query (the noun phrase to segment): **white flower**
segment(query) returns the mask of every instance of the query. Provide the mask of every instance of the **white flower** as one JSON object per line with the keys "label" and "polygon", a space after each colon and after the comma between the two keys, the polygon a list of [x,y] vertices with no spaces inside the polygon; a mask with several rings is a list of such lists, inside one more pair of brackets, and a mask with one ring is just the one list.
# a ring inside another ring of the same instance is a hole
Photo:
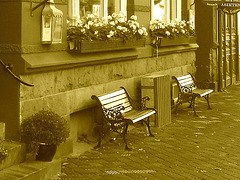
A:
{"label": "white flower", "polygon": [[94,18],[94,15],[92,14],[88,14],[87,17],[90,18]]}
{"label": "white flower", "polygon": [[98,31],[96,31],[98,30],[94,31],[94,35],[98,35]]}
{"label": "white flower", "polygon": [[137,20],[137,16],[135,15],[133,15],[129,18],[132,20],[136,21]]}
{"label": "white flower", "polygon": [[168,31],[167,31],[164,33],[168,36],[170,36],[171,33]]}
{"label": "white flower", "polygon": [[117,15],[118,14],[114,13],[112,15],[113,18],[117,17]]}
{"label": "white flower", "polygon": [[123,27],[123,32],[127,32],[128,29],[125,27]]}
{"label": "white flower", "polygon": [[141,29],[139,29],[138,32],[140,35],[143,35],[144,31]]}
{"label": "white flower", "polygon": [[107,18],[108,20],[112,20],[112,16],[108,15]]}
{"label": "white flower", "polygon": [[115,22],[113,21],[112,20],[109,24],[113,26],[115,25]]}
{"label": "white flower", "polygon": [[109,33],[112,37],[114,35],[114,31],[111,30]]}
{"label": "white flower", "polygon": [[92,21],[88,21],[88,25],[90,26],[94,24]]}
{"label": "white flower", "polygon": [[87,23],[86,25],[85,23],[84,28],[89,29],[90,29],[90,27]]}
{"label": "white flower", "polygon": [[78,26],[82,26],[82,21],[79,19],[77,19],[76,22]]}
{"label": "white flower", "polygon": [[142,27],[142,30],[146,32],[147,31],[145,27]]}
{"label": "white flower", "polygon": [[123,27],[121,26],[117,26],[117,29],[122,30],[123,30]]}
{"label": "white flower", "polygon": [[125,13],[121,11],[120,11],[118,15],[120,19],[121,18],[124,18],[125,17]]}
{"label": "white flower", "polygon": [[121,23],[122,23],[126,20],[124,18],[120,18],[118,21]]}
{"label": "white flower", "polygon": [[130,26],[133,30],[137,30],[135,29],[137,28],[134,24]]}
{"label": "white flower", "polygon": [[99,27],[99,23],[94,23],[95,28],[96,27]]}

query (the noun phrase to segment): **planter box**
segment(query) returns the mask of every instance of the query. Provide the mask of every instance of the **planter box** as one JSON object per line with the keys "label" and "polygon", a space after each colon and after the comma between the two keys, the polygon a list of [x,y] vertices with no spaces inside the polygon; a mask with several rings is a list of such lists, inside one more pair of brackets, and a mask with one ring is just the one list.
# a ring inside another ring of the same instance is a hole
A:
{"label": "planter box", "polygon": [[172,46],[183,45],[196,43],[196,37],[178,37],[180,38],[172,39],[162,38],[161,41],[160,47],[163,46]]}
{"label": "planter box", "polygon": [[88,53],[95,52],[111,51],[116,50],[132,49],[138,47],[144,47],[145,45],[145,40],[143,39],[139,39],[141,40],[125,40],[127,41],[119,40],[115,40],[101,41],[97,41],[79,40],[74,40],[70,42],[69,43],[69,48],[70,52]]}

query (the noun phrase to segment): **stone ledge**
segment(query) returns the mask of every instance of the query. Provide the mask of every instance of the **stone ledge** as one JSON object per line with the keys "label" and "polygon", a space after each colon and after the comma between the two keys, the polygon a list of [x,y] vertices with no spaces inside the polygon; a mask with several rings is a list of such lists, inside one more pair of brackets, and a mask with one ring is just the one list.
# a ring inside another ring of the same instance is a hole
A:
{"label": "stone ledge", "polygon": [[73,53],[69,53],[66,51],[52,52],[40,53],[22,54],[23,61],[24,59],[25,61],[26,66],[25,69],[25,73],[39,72],[59,69],[77,67],[93,65],[98,64],[112,63],[112,62],[128,60],[137,58],[137,51],[135,50],[118,50],[120,51],[107,52],[93,53],[81,54]]}

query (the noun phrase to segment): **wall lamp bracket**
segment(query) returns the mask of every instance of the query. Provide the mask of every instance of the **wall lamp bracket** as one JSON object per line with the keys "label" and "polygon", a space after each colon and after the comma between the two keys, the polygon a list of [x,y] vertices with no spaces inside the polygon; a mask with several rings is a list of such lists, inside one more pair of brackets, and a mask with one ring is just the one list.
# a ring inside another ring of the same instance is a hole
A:
{"label": "wall lamp bracket", "polygon": [[37,5],[34,7],[33,8],[33,4],[32,0],[31,0],[30,5],[30,15],[33,16],[33,11],[34,11],[41,6],[47,2],[49,0],[45,0],[41,2]]}

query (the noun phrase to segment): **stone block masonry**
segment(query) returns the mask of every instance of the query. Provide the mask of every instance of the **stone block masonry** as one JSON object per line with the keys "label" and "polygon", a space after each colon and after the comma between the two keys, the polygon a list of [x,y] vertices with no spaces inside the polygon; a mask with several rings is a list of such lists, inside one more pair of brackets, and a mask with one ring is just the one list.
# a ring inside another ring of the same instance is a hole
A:
{"label": "stone block masonry", "polygon": [[21,118],[23,119],[33,114],[42,109],[51,109],[70,120],[70,115],[72,114],[95,106],[95,102],[91,100],[91,94],[101,94],[113,90],[122,86],[126,87],[126,88],[133,97],[140,98],[140,85],[141,77],[146,75],[161,74],[168,74],[170,75],[181,74],[194,71],[195,51],[190,52],[187,52],[165,55],[158,57],[136,59],[125,61],[120,61],[112,63],[89,66],[78,67],[45,72],[28,74],[21,76],[24,80],[35,83],[34,87],[30,88],[23,86],[20,87],[20,110]]}

